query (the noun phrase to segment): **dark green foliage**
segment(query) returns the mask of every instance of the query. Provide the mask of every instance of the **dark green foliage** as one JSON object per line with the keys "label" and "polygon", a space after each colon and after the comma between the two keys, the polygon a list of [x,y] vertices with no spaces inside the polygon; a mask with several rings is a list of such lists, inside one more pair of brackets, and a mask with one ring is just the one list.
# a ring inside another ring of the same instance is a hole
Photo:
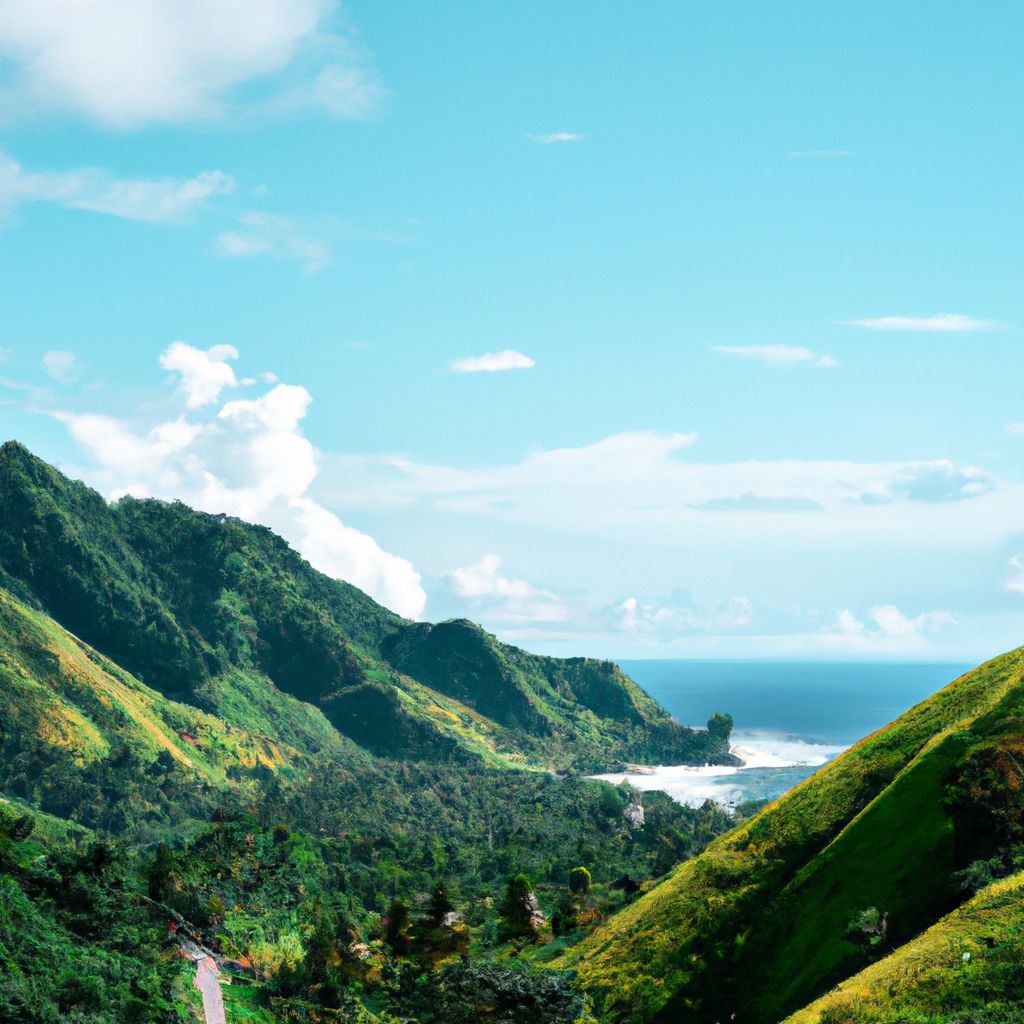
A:
{"label": "dark green foliage", "polygon": [[542,972],[514,962],[493,963],[485,962],[447,965],[430,985],[423,1014],[418,1018],[425,1024],[573,1024],[588,1020],[588,1005],[584,996],[573,987],[568,976],[548,971]]}
{"label": "dark green foliage", "polygon": [[426,916],[428,922],[434,927],[441,927],[444,923],[446,918],[454,909],[454,905],[451,900],[449,888],[445,882],[439,881],[432,888]]}
{"label": "dark green foliage", "polygon": [[537,927],[535,914],[537,909],[536,900],[529,881],[524,874],[520,873],[508,879],[504,896],[498,908],[499,916],[499,935],[506,940],[526,939],[533,941],[537,936]]}
{"label": "dark green foliage", "polygon": [[729,739],[733,728],[733,719],[731,715],[715,712],[710,718],[707,724],[707,729],[710,736],[726,741]]}
{"label": "dark green foliage", "polygon": [[854,914],[851,918],[846,930],[846,934],[849,939],[867,949],[871,949],[880,945],[884,942],[888,931],[888,915],[884,911],[880,911],[875,907],[870,907]]}
{"label": "dark green foliage", "polygon": [[[606,994],[606,1007],[629,1022],[691,1020],[698,1024],[731,1019],[756,1024],[780,1021],[839,980],[863,969],[866,960],[909,941],[966,898],[962,879],[953,874],[980,859],[1010,855],[1022,820],[1017,790],[1024,709],[1024,652],[1016,651],[969,673],[830,763],[810,779],[739,826],[596,929],[558,963],[579,969],[583,985]],[[846,930],[853,915],[878,907],[879,919],[854,942]],[[879,930],[882,911],[888,913],[884,937]]]}
{"label": "dark green foliage", "polygon": [[403,900],[396,899],[391,902],[385,916],[385,940],[397,956],[403,956],[408,954],[410,947],[409,931],[411,923],[409,907]]}
{"label": "dark green foliage", "polygon": [[160,842],[147,872],[148,892],[151,899],[158,902],[165,902],[170,898],[172,891],[172,874],[174,867],[174,857],[168,845],[164,842]]}
{"label": "dark green foliage", "polygon": [[[227,517],[198,513],[181,504],[126,498],[112,506],[81,483],[71,482],[15,443],[0,447],[0,584],[40,608],[153,688],[211,711],[244,728],[271,731],[264,700],[238,701],[237,686],[252,690],[254,676],[322,710],[337,729],[377,755],[455,763],[522,755],[546,765],[609,766],[622,759],[667,763],[715,761],[733,763],[725,735],[691,731],[676,723],[614,665],[589,659],[545,659],[501,644],[474,624],[459,620],[434,626],[408,624],[353,587],[320,574],[271,531]],[[467,707],[494,720],[480,723]]]}
{"label": "dark green foliage", "polygon": [[15,837],[13,826],[18,819],[0,804],[0,1017],[1,1021],[91,1024],[120,1024],[124,1021],[163,1022],[170,1006],[166,998],[178,964],[164,954],[164,924],[137,890],[131,864],[120,850],[100,843],[78,854],[69,849],[51,850],[32,839]]}

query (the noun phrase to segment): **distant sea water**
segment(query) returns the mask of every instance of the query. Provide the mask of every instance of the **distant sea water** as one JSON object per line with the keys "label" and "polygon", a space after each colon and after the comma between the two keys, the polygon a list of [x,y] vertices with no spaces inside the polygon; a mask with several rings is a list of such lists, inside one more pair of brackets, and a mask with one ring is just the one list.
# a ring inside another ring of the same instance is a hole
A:
{"label": "distant sea water", "polygon": [[972,667],[966,664],[920,663],[645,660],[620,662],[625,671],[680,722],[702,728],[714,711],[728,712],[734,719],[732,751],[744,761],[743,768],[658,766],[643,771],[599,776],[615,783],[627,779],[639,789],[662,790],[682,802],[697,805],[709,798],[729,807],[747,800],[777,798],[858,740],[886,724]]}

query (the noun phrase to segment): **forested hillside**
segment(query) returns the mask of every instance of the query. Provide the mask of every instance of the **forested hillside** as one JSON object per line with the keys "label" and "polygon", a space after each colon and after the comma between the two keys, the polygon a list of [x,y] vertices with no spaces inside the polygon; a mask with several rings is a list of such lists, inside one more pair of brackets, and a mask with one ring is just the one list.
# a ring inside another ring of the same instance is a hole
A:
{"label": "forested hillside", "polygon": [[680,726],[615,666],[592,660],[537,657],[502,644],[473,623],[413,624],[394,615],[352,586],[319,573],[271,531],[230,518],[195,512],[182,504],[125,498],[111,506],[85,485],[69,480],[13,442],[0,447],[0,582],[23,601],[43,611],[132,674],[167,697],[201,707],[243,729],[258,729],[277,716],[278,691],[317,707],[338,730],[372,753],[391,758],[513,766],[606,768],[618,762],[732,763],[726,737]]}
{"label": "forested hillside", "polygon": [[[631,791],[582,778],[578,769],[631,757],[681,756],[729,760],[727,736],[683,729],[613,665],[586,659],[545,659],[505,646],[471,623],[411,624],[392,615],[355,589],[317,573],[270,531],[171,504],[125,500],[112,506],[13,444],[0,449],[0,1002],[3,1020],[106,1022],[186,1020],[200,1013],[182,935],[242,973],[227,999],[229,1020],[444,1020],[475,1001],[520,1007],[529,1018],[568,1024],[585,1011],[587,1000],[564,976],[493,962],[513,945],[588,925],[731,825],[719,808],[687,809],[656,793],[645,796],[643,828],[634,826]],[[569,889],[569,878],[586,876],[586,893]]]}

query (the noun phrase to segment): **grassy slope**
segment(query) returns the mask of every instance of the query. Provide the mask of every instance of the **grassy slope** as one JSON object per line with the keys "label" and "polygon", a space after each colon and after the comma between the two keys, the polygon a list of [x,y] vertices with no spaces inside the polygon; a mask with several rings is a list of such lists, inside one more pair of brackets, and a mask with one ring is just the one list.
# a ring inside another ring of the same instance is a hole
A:
{"label": "grassy slope", "polygon": [[952,905],[952,837],[941,807],[941,778],[966,748],[963,733],[988,711],[990,722],[1017,707],[1024,656],[1020,650],[997,659],[964,676],[887,727],[869,737],[747,823],[722,838],[600,929],[564,959],[579,970],[582,984],[604,993],[611,1011],[630,1021],[669,1020],[686,1010],[697,1020],[735,1017],[739,1021],[775,1021],[857,967],[855,946],[842,940],[851,912],[875,905],[890,912],[893,938],[907,938]]}
{"label": "grassy slope", "polygon": [[[205,816],[221,794],[231,792],[239,801],[256,792],[262,779],[293,776],[305,765],[305,754],[277,738],[242,730],[196,709],[172,702],[126,673],[40,613],[28,608],[0,589],[0,783],[4,789],[62,817],[117,830],[109,815],[118,815],[133,826],[149,818],[174,817],[182,804]],[[322,742],[332,744],[337,757],[344,755],[344,741],[335,731],[302,724],[312,709],[278,693],[278,710],[295,742],[317,749]],[[349,745],[348,758],[366,759]]]}
{"label": "grassy slope", "polygon": [[1024,872],[991,885],[917,937],[839,985],[835,989],[787,1018],[786,1024],[821,1024],[822,1020],[837,1024],[896,1024],[939,1024],[963,1009],[987,1007],[991,1022],[1010,1020],[1010,1005],[1024,1000]]}

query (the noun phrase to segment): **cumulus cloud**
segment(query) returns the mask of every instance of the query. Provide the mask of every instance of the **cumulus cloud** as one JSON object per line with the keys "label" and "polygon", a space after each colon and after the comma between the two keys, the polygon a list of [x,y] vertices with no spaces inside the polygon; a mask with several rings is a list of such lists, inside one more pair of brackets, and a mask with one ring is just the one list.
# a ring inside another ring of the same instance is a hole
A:
{"label": "cumulus cloud", "polygon": [[871,609],[870,616],[882,634],[887,637],[903,638],[917,636],[926,633],[934,632],[944,627],[955,623],[955,617],[950,611],[941,611],[923,612],[912,618],[906,615],[893,605],[881,605]]}
{"label": "cumulus cloud", "polygon": [[968,332],[987,331],[999,329],[1002,325],[995,321],[982,319],[960,314],[941,313],[936,315],[920,317],[910,316],[888,316],[841,321],[845,325],[880,331],[939,332]]}
{"label": "cumulus cloud", "polygon": [[175,341],[160,356],[160,367],[180,375],[180,389],[188,409],[195,409],[215,402],[225,388],[237,386],[238,382],[234,372],[227,360],[238,360],[238,350],[232,345],[216,345],[204,351],[179,341]]}
{"label": "cumulus cloud", "polygon": [[59,383],[71,383],[77,377],[77,357],[74,352],[63,350],[51,350],[44,353],[41,360],[44,370],[50,378]]}
{"label": "cumulus cloud", "polygon": [[71,209],[85,210],[130,220],[168,224],[186,222],[210,197],[230,193],[236,184],[230,176],[218,170],[203,172],[192,178],[163,178],[159,179],[117,178],[101,168],[87,168],[65,171],[29,171],[0,150],[0,212],[9,212],[24,203],[44,202]]}
{"label": "cumulus cloud", "polygon": [[303,263],[306,273],[314,273],[326,267],[330,260],[330,248],[325,241],[311,236],[295,218],[248,210],[239,217],[239,228],[220,234],[215,243],[216,252],[223,257],[231,259],[271,256],[297,260]]}
{"label": "cumulus cloud", "polygon": [[559,132],[552,132],[554,133],[534,134],[529,135],[530,140],[538,144],[547,145],[559,143],[574,142],[583,140],[585,136],[579,133]]}
{"label": "cumulus cloud", "polygon": [[447,611],[459,604],[468,611],[494,622],[564,622],[569,614],[567,606],[555,593],[534,586],[525,580],[501,574],[502,560],[496,553],[485,554],[477,563],[447,571],[442,582],[442,589],[435,601]]}
{"label": "cumulus cloud", "polygon": [[810,636],[790,638],[806,648],[856,655],[879,655],[918,652],[925,648],[929,638],[957,624],[957,617],[948,610],[925,611],[913,616],[907,615],[894,604],[874,605],[859,616],[849,609],[843,609],[821,631],[817,638]]}
{"label": "cumulus cloud", "polygon": [[214,414],[198,412],[216,404],[223,390],[238,383],[226,360],[239,357],[234,347],[222,345],[203,351],[176,341],[161,355],[161,365],[178,376],[183,413],[145,429],[114,416],[64,411],[55,413],[93,464],[87,476],[113,498],[127,494],[183,500],[204,511],[234,515],[276,529],[318,569],[357,586],[402,615],[419,617],[427,600],[418,574],[409,561],[382,549],[372,537],[349,526],[307,493],[318,474],[319,453],[300,429],[313,397],[302,387],[274,382],[259,397],[227,401]]}
{"label": "cumulus cloud", "polygon": [[[353,35],[330,31],[330,21],[336,5],[332,0],[32,0],[0,0],[0,56],[10,62],[15,73],[0,95],[0,110],[11,116],[50,110],[81,114],[115,128],[132,128],[151,122],[172,122],[217,117],[238,106],[290,109],[314,107],[340,117],[367,117],[383,95],[371,57]],[[256,80],[259,96],[239,95],[239,86]]]}
{"label": "cumulus cloud", "polygon": [[459,373],[498,372],[516,369],[526,369],[531,368],[536,364],[533,359],[515,350],[507,349],[496,353],[487,353],[479,356],[465,357],[456,360],[450,365],[453,371]]}
{"label": "cumulus cloud", "polygon": [[722,353],[751,359],[777,366],[783,366],[804,363],[809,363],[819,367],[828,368],[836,366],[838,362],[831,356],[817,353],[803,347],[779,344],[769,345],[733,346],[715,346],[715,350]]}

